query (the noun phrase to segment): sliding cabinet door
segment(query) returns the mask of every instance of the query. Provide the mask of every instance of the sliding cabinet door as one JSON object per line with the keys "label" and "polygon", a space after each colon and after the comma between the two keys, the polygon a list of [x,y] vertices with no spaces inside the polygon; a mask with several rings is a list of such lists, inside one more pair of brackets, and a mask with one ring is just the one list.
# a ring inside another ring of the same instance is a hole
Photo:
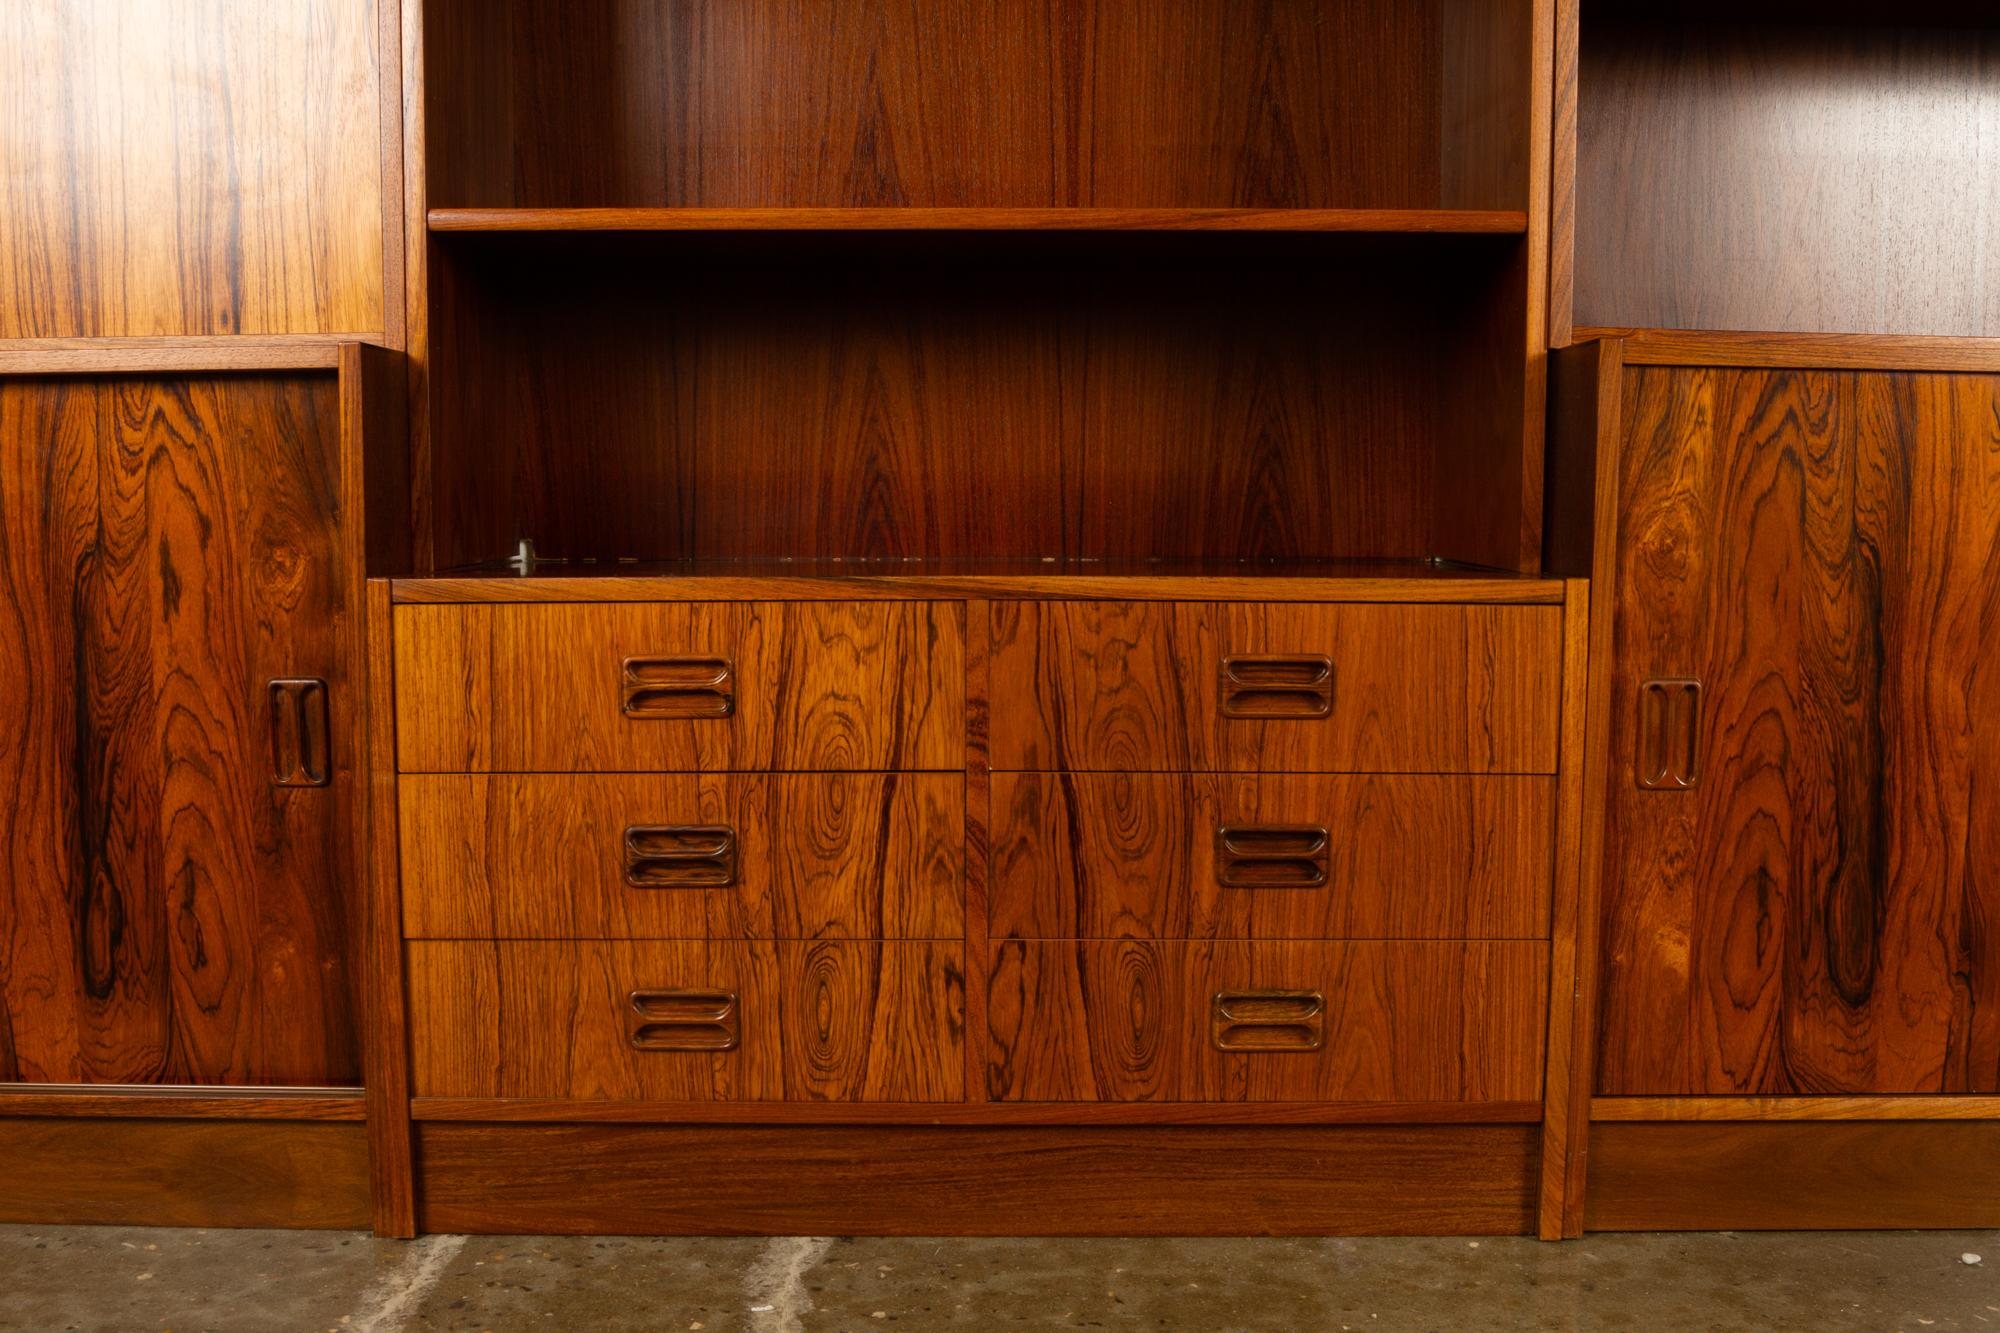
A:
{"label": "sliding cabinet door", "polygon": [[1625,372],[1615,588],[1615,645],[1598,1091],[1610,1095],[1995,1092],[2000,1089],[2000,377],[1644,366]]}

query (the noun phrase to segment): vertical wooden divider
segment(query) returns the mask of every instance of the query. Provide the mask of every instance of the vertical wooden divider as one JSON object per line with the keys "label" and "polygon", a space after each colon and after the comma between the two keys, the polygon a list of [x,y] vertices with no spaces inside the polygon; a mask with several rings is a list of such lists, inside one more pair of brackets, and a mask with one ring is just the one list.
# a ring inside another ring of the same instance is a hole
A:
{"label": "vertical wooden divider", "polygon": [[408,1091],[409,1072],[400,898],[391,595],[388,580],[372,579],[366,584],[366,815],[362,822],[367,888],[363,1062],[371,1181],[373,1229],[378,1236],[409,1238],[416,1236],[413,1150]]}
{"label": "vertical wooden divider", "polygon": [[990,852],[989,677],[991,625],[991,603],[965,602],[965,645],[966,776],[965,789],[965,1017],[966,1101],[986,1102],[986,1011],[989,958],[989,915],[987,891]]}
{"label": "vertical wooden divider", "polygon": [[1589,582],[1580,578],[1565,580],[1563,671],[1558,779],[1558,816],[1550,929],[1551,944],[1547,1042],[1544,1081],[1542,1176],[1538,1209],[1538,1235],[1545,1240],[1562,1239],[1570,1172],[1579,1168],[1577,1122],[1588,1122],[1588,1083],[1579,1080],[1579,1068],[1587,1069],[1588,1061],[1578,1059],[1576,1035],[1578,1012],[1585,1006],[1578,979],[1585,971],[1579,955],[1587,933],[1580,914],[1580,849],[1582,844],[1584,759],[1587,749],[1585,700],[1590,620]]}

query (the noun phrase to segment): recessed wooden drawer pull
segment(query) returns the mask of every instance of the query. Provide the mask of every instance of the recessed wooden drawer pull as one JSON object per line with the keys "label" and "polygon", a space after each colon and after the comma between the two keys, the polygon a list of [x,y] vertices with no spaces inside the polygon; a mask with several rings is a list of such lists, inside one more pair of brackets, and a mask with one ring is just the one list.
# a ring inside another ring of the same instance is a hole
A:
{"label": "recessed wooden drawer pull", "polygon": [[714,657],[660,656],[626,658],[622,665],[622,695],[624,715],[637,719],[720,719],[734,714],[734,667],[729,659]]}
{"label": "recessed wooden drawer pull", "polygon": [[1212,1002],[1212,1043],[1217,1050],[1239,1052],[1314,1052],[1324,1045],[1324,999],[1320,991],[1246,990],[1216,992]]}
{"label": "recessed wooden drawer pull", "polygon": [[1215,836],[1215,867],[1217,882],[1224,887],[1259,888],[1312,888],[1327,884],[1329,832],[1322,826],[1258,825],[1226,825],[1217,828]]}
{"label": "recessed wooden drawer pull", "polygon": [[1640,684],[1637,730],[1637,786],[1647,790],[1689,790],[1696,786],[1699,774],[1702,684],[1692,678],[1653,678]]}
{"label": "recessed wooden drawer pull", "polygon": [[269,708],[269,726],[273,785],[281,787],[322,787],[330,784],[328,701],[327,681],[317,678],[271,679],[267,685]]}
{"label": "recessed wooden drawer pull", "polygon": [[738,882],[738,838],[734,829],[727,826],[629,826],[623,834],[626,884],[641,889],[728,887]]}
{"label": "recessed wooden drawer pull", "polygon": [[660,989],[631,991],[627,1017],[629,1041],[636,1050],[717,1052],[734,1050],[740,1041],[740,1018],[736,992],[706,989]]}
{"label": "recessed wooden drawer pull", "polygon": [[1315,719],[1328,717],[1333,709],[1333,663],[1325,656],[1266,656],[1226,656],[1221,663],[1220,711],[1224,717],[1262,719]]}

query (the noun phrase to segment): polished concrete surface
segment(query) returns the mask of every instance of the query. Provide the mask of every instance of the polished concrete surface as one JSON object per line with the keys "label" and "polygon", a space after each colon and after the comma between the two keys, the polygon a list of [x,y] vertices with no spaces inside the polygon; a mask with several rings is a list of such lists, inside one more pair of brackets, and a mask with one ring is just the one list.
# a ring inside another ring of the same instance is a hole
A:
{"label": "polished concrete surface", "polygon": [[1525,1239],[1209,1240],[780,1240],[430,1237],[414,1243],[381,1242],[357,1234],[0,1227],[0,1330],[360,1330],[620,1330],[791,1333],[800,1330],[1065,1329],[1337,1331],[1520,1329],[1581,1330],[1907,1330],[2000,1329],[2000,1232],[1616,1235],[1552,1246]]}

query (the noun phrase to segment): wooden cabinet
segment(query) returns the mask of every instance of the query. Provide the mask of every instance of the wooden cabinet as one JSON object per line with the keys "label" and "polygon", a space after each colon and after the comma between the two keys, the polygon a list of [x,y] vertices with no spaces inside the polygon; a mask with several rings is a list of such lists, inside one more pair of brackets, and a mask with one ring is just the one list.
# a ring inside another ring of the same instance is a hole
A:
{"label": "wooden cabinet", "polygon": [[1173,1101],[1540,1102],[1548,948],[1540,941],[1169,942],[1028,940],[997,944],[988,984],[987,1087],[995,1101]]}
{"label": "wooden cabinet", "polygon": [[991,791],[990,931],[994,938],[1308,939],[1541,938],[1549,929],[1557,791],[1553,778],[1520,776],[1083,773],[994,773]]}
{"label": "wooden cabinet", "polygon": [[718,603],[683,605],[471,605],[410,607],[397,617],[399,747],[403,771],[824,770],[955,769],[963,767],[963,621],[959,606],[918,603]]}
{"label": "wooden cabinet", "polygon": [[957,774],[708,774],[412,774],[399,784],[404,928],[409,938],[592,939],[953,939],[963,935],[964,780]]}
{"label": "wooden cabinet", "polygon": [[0,838],[0,1080],[50,1083],[351,1085],[359,1080],[355,797],[359,771],[358,603],[363,553],[359,453],[370,392],[384,387],[373,353],[329,346],[226,358],[223,372],[149,352],[122,373],[78,373],[121,363],[78,355],[69,374],[0,374],[0,749],[0,782],[10,794]]}
{"label": "wooden cabinet", "polygon": [[1619,1095],[1694,1094],[1968,1093],[2000,1091],[2000,909],[1988,868],[2000,864],[2000,738],[1986,722],[2000,707],[2000,624],[1994,603],[2000,544],[2000,377],[1892,371],[1633,365],[1621,377],[1611,660],[1600,1093]]}
{"label": "wooden cabinet", "polygon": [[964,1089],[964,970],[958,942],[794,941],[777,942],[420,941],[410,945],[412,1092],[427,1097],[690,1101],[830,1100],[918,1102],[960,1099]]}
{"label": "wooden cabinet", "polygon": [[995,604],[992,629],[993,767],[1007,769],[1549,773],[1555,771],[1561,616],[1553,607],[1425,605],[1313,605],[1022,601]]}

